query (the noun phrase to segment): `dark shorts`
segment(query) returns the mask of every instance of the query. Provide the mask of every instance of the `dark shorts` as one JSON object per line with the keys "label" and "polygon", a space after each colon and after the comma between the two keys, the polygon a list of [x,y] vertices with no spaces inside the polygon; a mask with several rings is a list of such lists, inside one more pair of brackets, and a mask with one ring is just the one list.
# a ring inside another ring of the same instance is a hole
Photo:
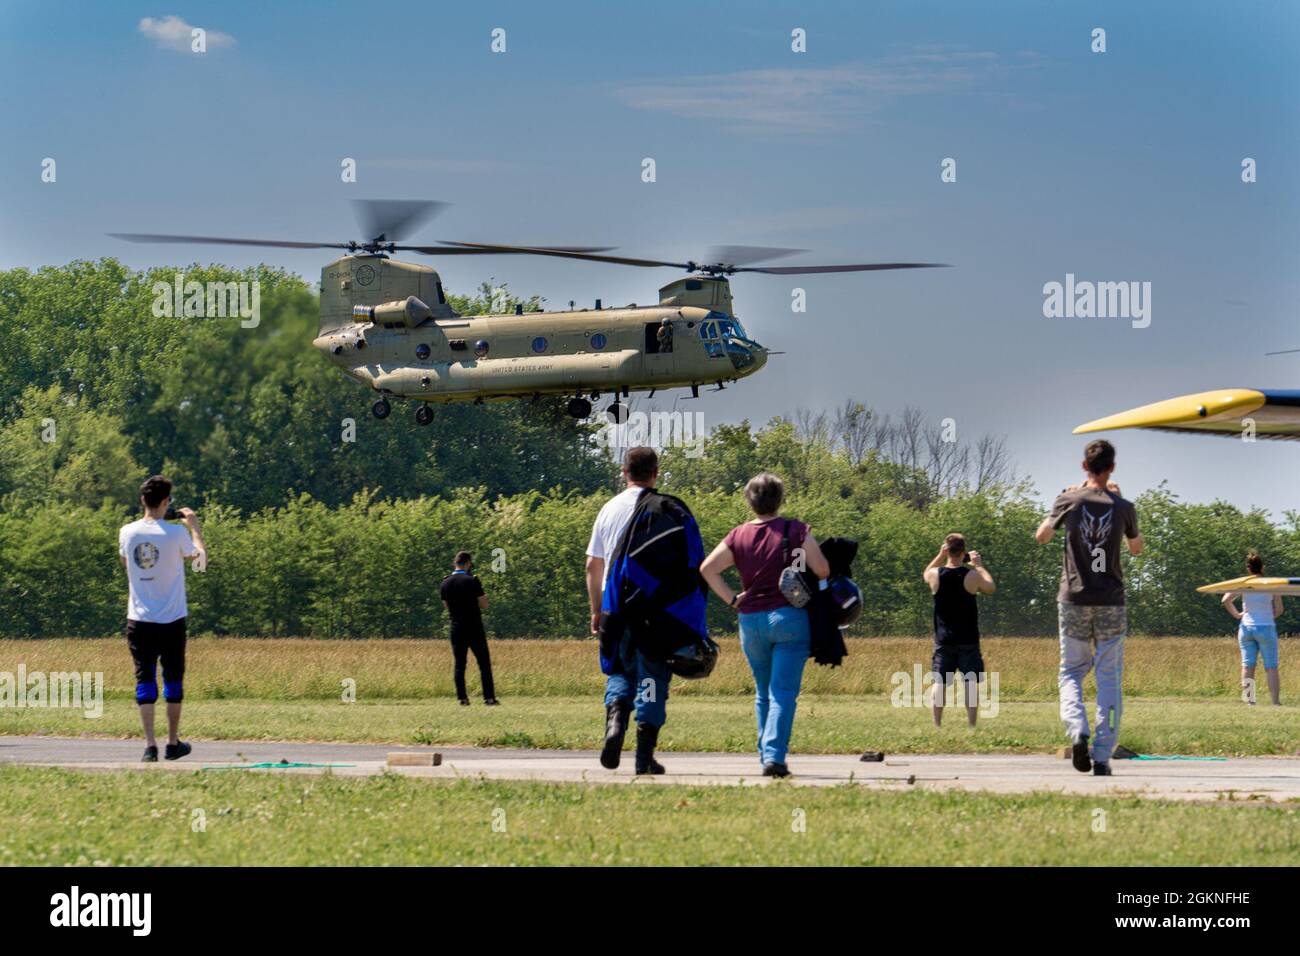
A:
{"label": "dark shorts", "polygon": [[180,703],[183,698],[183,678],[185,670],[186,617],[165,624],[128,620],[126,630],[128,646],[134,662],[137,702],[141,704],[156,702],[158,696],[157,665],[161,659],[163,682],[163,696],[168,703]]}
{"label": "dark shorts", "polygon": [[954,672],[960,671],[964,675],[973,675],[979,680],[985,669],[980,646],[976,645],[944,645],[936,646],[932,660],[932,672],[941,675],[946,682]]}

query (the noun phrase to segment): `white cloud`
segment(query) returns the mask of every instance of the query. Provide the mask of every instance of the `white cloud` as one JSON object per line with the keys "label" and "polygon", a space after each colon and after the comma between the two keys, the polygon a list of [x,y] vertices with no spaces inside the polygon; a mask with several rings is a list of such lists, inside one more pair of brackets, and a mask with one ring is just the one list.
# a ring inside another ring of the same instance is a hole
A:
{"label": "white cloud", "polygon": [[[140,20],[138,26],[139,32],[154,41],[161,48],[181,52],[191,52],[194,26],[173,14],[158,19],[147,17]],[[231,35],[215,30],[204,28],[206,35],[206,46],[209,51],[222,48],[234,46],[236,42]]]}

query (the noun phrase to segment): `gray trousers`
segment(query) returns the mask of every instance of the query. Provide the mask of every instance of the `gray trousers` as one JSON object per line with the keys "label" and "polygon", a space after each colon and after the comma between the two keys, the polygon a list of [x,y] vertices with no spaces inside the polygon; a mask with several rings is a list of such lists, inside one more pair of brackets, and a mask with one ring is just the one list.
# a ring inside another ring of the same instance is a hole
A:
{"label": "gray trousers", "polygon": [[1123,648],[1127,630],[1125,606],[1091,606],[1059,604],[1060,661],[1059,680],[1060,714],[1070,738],[1090,732],[1083,697],[1083,683],[1090,670],[1094,672],[1097,686],[1096,727],[1092,742],[1092,756],[1095,761],[1108,762],[1116,745],[1122,713]]}

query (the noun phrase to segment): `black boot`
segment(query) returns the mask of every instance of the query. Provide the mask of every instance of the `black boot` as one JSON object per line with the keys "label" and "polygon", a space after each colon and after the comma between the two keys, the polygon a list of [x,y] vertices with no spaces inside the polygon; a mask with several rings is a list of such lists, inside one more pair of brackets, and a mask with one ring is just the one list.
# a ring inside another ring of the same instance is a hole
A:
{"label": "black boot", "polygon": [[628,723],[628,717],[631,711],[631,705],[625,701],[617,701],[607,706],[607,720],[604,744],[600,756],[600,764],[607,769],[615,769],[619,766]]}
{"label": "black boot", "polygon": [[635,774],[640,775],[656,775],[665,773],[665,768],[655,760],[653,756],[660,728],[643,722],[637,724],[635,763]]}

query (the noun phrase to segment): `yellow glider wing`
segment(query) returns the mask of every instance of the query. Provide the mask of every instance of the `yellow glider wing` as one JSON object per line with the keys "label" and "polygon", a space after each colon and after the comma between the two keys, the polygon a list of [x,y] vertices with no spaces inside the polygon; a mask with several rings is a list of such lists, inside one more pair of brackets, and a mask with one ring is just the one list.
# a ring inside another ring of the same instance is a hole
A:
{"label": "yellow glider wing", "polygon": [[1250,592],[1289,595],[1300,595],[1300,578],[1292,577],[1268,577],[1251,575],[1198,587],[1197,592],[1204,593]]}
{"label": "yellow glider wing", "polygon": [[1252,422],[1256,438],[1300,440],[1300,391],[1258,390],[1242,388],[1202,392],[1157,402],[1083,424],[1074,429],[1075,435],[1124,428],[1143,428],[1167,431],[1216,434],[1241,438]]}

